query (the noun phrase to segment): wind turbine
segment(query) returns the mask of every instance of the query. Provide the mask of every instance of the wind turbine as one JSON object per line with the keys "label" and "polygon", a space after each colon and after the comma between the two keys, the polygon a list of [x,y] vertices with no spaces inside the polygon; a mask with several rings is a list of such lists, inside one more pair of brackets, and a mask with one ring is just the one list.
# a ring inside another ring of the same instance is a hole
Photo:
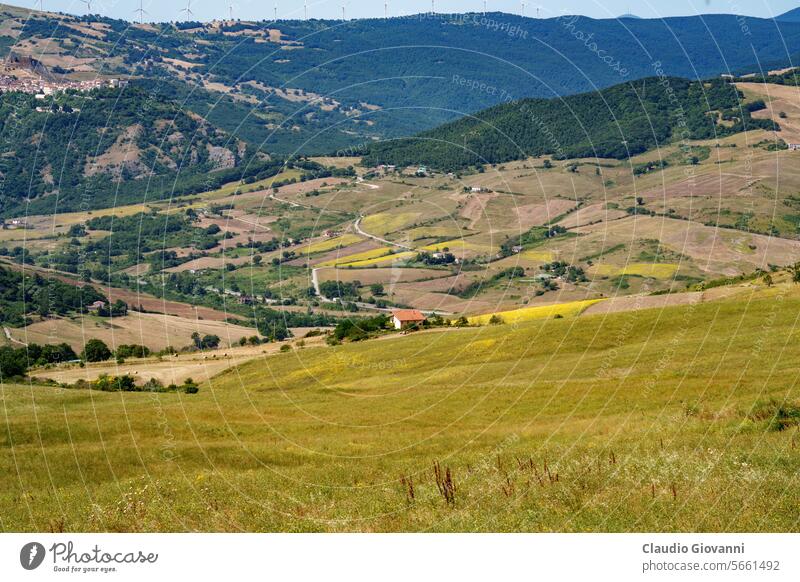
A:
{"label": "wind turbine", "polygon": [[521,5],[521,14],[524,18],[526,9],[526,4],[524,0],[522,0]]}
{"label": "wind turbine", "polygon": [[307,20],[308,18],[308,5],[307,0],[304,0],[304,19]]}
{"label": "wind turbine", "polygon": [[180,10],[181,13],[185,12],[186,14],[187,22],[188,20],[189,22],[194,15],[194,13],[191,9],[191,1],[193,0],[187,0],[187,4],[186,8]]}
{"label": "wind turbine", "polygon": [[435,14],[435,0],[431,0],[431,13],[434,14]]}
{"label": "wind turbine", "polygon": [[87,5],[87,13],[90,14],[91,14],[92,10],[92,0],[81,0],[81,2]]}
{"label": "wind turbine", "polygon": [[487,0],[483,0],[483,15],[485,16],[487,12]]}
{"label": "wind turbine", "polygon": [[388,19],[388,1],[385,1],[384,4],[384,18],[387,19]]}
{"label": "wind turbine", "polygon": [[229,20],[233,21],[233,13],[234,7],[233,3],[229,3],[228,7],[229,15]]}
{"label": "wind turbine", "polygon": [[149,13],[145,10],[143,8],[143,0],[139,0],[139,8],[133,11],[135,13],[133,14],[138,14],[139,18],[140,24],[143,24],[144,15]]}
{"label": "wind turbine", "polygon": [[43,11],[43,0],[36,0],[36,4],[38,4],[38,9],[41,11]]}
{"label": "wind turbine", "polygon": [[342,12],[342,21],[345,21],[346,19],[345,5],[344,4],[341,6]]}

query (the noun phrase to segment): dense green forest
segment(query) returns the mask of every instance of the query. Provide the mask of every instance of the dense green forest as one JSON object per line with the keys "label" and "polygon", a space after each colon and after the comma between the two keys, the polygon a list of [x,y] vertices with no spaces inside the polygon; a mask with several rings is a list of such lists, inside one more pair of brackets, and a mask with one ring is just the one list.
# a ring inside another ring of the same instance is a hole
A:
{"label": "dense green forest", "polygon": [[29,323],[29,315],[35,314],[43,317],[53,315],[66,315],[70,313],[85,313],[89,305],[96,301],[108,301],[105,297],[90,285],[81,287],[64,283],[55,279],[44,278],[39,275],[28,276],[0,266],[0,324],[15,327],[22,327]]}
{"label": "dense green forest", "polygon": [[453,170],[486,163],[497,163],[534,156],[551,155],[557,159],[592,157],[624,159],[680,139],[709,139],[759,127],[773,127],[773,121],[752,119],[751,111],[763,108],[763,103],[743,104],[737,88],[719,79],[703,83],[674,78],[651,78],[619,85],[600,91],[551,100],[529,99],[498,106],[412,137],[380,143],[366,149],[364,163],[368,165],[387,163],[402,166],[422,164],[445,170]]}

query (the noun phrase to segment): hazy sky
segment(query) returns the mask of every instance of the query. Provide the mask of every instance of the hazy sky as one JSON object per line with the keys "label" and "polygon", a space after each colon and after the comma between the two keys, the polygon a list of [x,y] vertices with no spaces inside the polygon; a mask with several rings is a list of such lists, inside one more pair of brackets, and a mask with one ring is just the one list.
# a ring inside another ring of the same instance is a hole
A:
{"label": "hazy sky", "polygon": [[[668,0],[633,1],[629,0],[526,0],[526,15],[535,16],[539,6],[541,16],[557,16],[564,13],[582,14],[597,18],[613,17],[628,12],[644,17],[691,15],[702,13],[731,13],[767,17],[780,14],[800,5],[799,0]],[[303,18],[303,0],[190,0],[195,21],[226,17],[232,5],[234,17],[251,20],[272,19],[276,5],[279,18]],[[321,18],[341,18],[343,4],[347,18],[384,16],[384,0],[307,0],[309,16]],[[144,8],[149,14],[146,20],[186,20],[185,14],[178,11],[186,7],[188,0],[141,0]],[[134,9],[139,7],[139,0],[91,0],[92,12],[124,19],[132,19]],[[388,0],[388,14],[392,16],[431,11],[431,0]],[[436,12],[463,12],[483,10],[484,0],[435,0]],[[82,14],[87,12],[86,0],[42,0],[45,10],[59,11]],[[487,0],[488,10],[521,13],[522,3],[516,0]],[[3,0],[8,4],[38,8],[39,0]]]}

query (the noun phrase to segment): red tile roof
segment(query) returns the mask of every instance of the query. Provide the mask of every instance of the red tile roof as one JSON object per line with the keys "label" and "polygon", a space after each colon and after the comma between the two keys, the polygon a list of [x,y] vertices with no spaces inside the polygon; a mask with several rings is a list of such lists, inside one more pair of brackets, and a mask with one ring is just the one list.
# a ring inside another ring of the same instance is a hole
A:
{"label": "red tile roof", "polygon": [[423,321],[427,318],[418,310],[397,310],[392,313],[393,317],[397,319],[402,322],[410,322]]}

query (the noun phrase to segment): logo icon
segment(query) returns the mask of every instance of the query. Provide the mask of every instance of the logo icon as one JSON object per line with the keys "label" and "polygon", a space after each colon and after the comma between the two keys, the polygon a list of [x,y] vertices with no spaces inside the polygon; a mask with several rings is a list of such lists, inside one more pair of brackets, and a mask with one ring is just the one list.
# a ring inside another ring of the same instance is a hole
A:
{"label": "logo icon", "polygon": [[27,570],[33,570],[39,567],[42,563],[45,557],[45,549],[43,545],[37,542],[32,542],[24,545],[20,553],[20,562],[23,568]]}

